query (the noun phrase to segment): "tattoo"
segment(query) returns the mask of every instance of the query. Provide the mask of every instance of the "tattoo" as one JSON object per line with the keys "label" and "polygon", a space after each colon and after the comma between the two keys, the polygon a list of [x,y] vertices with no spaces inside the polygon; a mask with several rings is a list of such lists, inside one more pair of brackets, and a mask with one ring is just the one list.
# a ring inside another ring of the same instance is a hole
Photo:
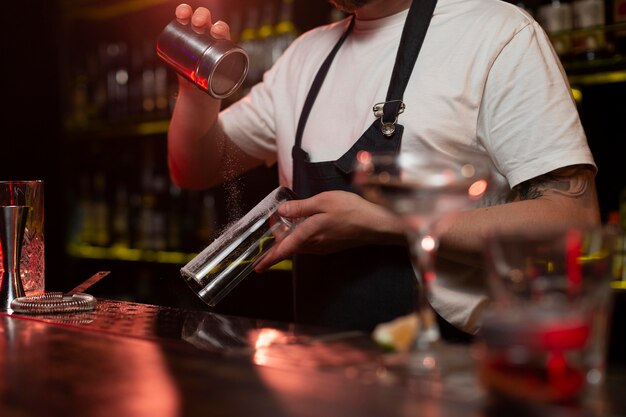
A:
{"label": "tattoo", "polygon": [[589,189],[595,175],[592,167],[587,165],[574,165],[567,167],[558,169],[526,181],[513,188],[516,194],[516,200],[527,200],[540,198],[550,191],[574,198],[582,197]]}

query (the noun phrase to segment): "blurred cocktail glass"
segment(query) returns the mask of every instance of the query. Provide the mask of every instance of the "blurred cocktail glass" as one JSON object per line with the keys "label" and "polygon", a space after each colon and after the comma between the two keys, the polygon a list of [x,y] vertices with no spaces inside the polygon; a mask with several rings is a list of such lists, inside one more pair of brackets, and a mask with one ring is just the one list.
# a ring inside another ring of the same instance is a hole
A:
{"label": "blurred cocktail glass", "polygon": [[437,284],[437,274],[434,267],[439,241],[440,226],[447,224],[457,213],[475,207],[485,194],[492,177],[492,165],[488,156],[474,149],[460,146],[448,152],[430,152],[424,155],[416,155],[362,152],[358,154],[355,178],[355,184],[365,198],[385,207],[398,216],[405,224],[414,267],[418,272],[416,279],[416,312],[420,329],[415,334],[415,339],[410,345],[408,353],[401,358],[394,358],[394,365],[388,369],[396,368],[401,372],[429,372],[437,366],[437,352],[433,347],[441,338],[435,314],[428,299],[430,293]]}

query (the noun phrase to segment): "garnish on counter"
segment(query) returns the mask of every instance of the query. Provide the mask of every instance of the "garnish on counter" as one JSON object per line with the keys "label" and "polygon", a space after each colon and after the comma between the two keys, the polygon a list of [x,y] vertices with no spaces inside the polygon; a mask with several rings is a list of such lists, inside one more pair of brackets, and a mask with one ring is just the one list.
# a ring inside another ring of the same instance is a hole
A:
{"label": "garnish on counter", "polygon": [[408,315],[399,317],[391,321],[377,325],[373,331],[372,337],[375,342],[385,350],[396,352],[404,352],[409,350],[417,335],[420,330],[420,320],[416,313],[413,313]]}

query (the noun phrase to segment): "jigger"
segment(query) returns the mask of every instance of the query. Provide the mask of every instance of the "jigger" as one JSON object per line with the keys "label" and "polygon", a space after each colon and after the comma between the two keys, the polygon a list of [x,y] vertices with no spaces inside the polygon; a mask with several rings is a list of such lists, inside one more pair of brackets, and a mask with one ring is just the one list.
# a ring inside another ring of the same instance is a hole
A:
{"label": "jigger", "polygon": [[3,272],[0,284],[0,310],[4,311],[11,310],[11,303],[14,299],[25,295],[20,275],[20,265],[21,251],[26,222],[30,207],[26,206],[0,206],[0,240],[2,252],[2,256]]}

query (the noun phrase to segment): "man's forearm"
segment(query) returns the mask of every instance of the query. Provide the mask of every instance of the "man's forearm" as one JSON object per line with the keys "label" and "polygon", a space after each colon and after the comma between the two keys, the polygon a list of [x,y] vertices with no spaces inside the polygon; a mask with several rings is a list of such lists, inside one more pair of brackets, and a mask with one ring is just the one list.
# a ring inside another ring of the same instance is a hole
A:
{"label": "man's forearm", "polygon": [[190,188],[205,188],[219,183],[222,179],[221,171],[224,149],[224,137],[217,121],[221,102],[210,97],[195,87],[181,85],[169,128],[168,135],[168,159],[172,181],[181,187]]}
{"label": "man's forearm", "polygon": [[485,235],[494,229],[506,233],[522,233],[542,232],[551,227],[591,227],[600,225],[599,212],[593,170],[584,166],[576,166],[553,172],[527,182],[516,188],[517,196],[513,202],[460,213],[442,235],[440,256],[446,256],[446,251],[449,251],[449,256],[454,257],[457,252],[481,253]]}

